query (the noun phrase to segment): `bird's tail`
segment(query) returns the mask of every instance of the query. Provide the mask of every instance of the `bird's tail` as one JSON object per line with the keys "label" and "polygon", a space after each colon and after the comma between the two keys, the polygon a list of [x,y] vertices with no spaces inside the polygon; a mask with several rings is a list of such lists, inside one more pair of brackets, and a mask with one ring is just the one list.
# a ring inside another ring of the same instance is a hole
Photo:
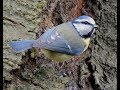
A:
{"label": "bird's tail", "polygon": [[26,50],[32,48],[32,46],[35,41],[36,40],[24,40],[22,41],[13,41],[9,43],[11,44],[9,44],[13,50],[14,52],[18,53]]}

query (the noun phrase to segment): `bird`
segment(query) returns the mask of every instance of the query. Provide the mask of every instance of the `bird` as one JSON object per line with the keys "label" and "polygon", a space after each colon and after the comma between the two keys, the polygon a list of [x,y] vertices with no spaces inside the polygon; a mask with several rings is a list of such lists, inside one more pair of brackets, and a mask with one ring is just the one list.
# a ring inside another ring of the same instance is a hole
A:
{"label": "bird", "polygon": [[46,29],[46,33],[45,31],[38,39],[34,40],[25,40],[11,41],[9,44],[10,46],[14,52],[19,53],[32,48],[40,48],[44,55],[50,59],[59,62],[63,62],[69,60],[74,56],[78,56],[82,54],[88,48],[90,41],[91,38],[95,32],[95,31],[98,26],[95,22],[93,18],[89,16],[85,15],[82,15],[73,20],[71,20],[67,22],[65,22],[57,26],[56,26]]}

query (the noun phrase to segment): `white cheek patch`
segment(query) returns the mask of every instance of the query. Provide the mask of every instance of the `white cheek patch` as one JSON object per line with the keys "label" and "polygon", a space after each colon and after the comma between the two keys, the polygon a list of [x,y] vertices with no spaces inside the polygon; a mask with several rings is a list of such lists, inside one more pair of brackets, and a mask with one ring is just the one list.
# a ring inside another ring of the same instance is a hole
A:
{"label": "white cheek patch", "polygon": [[77,30],[81,30],[81,31],[85,29],[85,25],[75,23],[77,24],[74,24],[73,22],[73,24]]}
{"label": "white cheek patch", "polygon": [[91,25],[87,25],[83,24],[73,23],[73,24],[76,29],[80,34],[81,35],[86,35],[91,31],[93,27]]}

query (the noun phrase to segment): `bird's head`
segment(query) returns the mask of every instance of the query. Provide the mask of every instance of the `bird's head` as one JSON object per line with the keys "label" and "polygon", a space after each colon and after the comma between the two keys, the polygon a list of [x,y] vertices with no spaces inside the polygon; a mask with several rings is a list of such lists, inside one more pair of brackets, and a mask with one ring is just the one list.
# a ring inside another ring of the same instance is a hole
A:
{"label": "bird's head", "polygon": [[92,20],[94,19],[89,16],[83,15],[84,16],[80,16],[74,20],[72,22],[77,31],[79,32],[80,36],[82,36],[84,38],[90,38],[92,36],[96,29],[94,29],[98,27],[98,24],[97,26],[94,20]]}

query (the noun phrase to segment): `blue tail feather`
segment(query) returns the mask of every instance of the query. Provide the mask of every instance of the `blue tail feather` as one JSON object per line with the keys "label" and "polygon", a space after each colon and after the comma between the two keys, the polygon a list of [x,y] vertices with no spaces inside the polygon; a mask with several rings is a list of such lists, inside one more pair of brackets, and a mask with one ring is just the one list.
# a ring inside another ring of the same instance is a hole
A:
{"label": "blue tail feather", "polygon": [[22,41],[13,41],[9,43],[11,44],[9,44],[13,50],[13,51],[18,53],[19,52],[25,51],[26,50],[32,48],[32,46],[35,41],[36,40],[24,40]]}

